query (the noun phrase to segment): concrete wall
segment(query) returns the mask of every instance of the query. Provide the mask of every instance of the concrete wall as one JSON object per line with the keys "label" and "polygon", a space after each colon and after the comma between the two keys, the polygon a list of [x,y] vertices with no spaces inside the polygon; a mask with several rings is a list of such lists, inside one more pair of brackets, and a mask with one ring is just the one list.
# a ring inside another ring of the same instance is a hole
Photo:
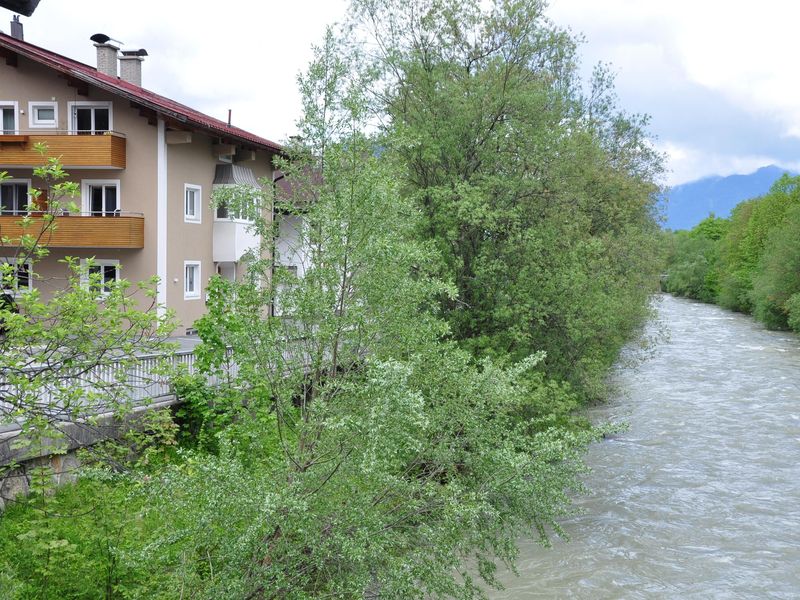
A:
{"label": "concrete wall", "polygon": [[295,215],[276,215],[279,225],[278,232],[278,238],[275,243],[276,257],[277,262],[282,265],[296,267],[298,277],[302,278],[310,264],[309,250],[304,245],[301,233],[305,225],[301,216]]}

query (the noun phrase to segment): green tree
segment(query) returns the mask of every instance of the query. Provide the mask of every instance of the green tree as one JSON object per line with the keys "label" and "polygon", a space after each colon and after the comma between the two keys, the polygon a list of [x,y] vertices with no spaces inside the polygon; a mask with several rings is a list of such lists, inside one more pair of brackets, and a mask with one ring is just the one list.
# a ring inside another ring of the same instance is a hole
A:
{"label": "green tree", "polygon": [[[557,428],[550,407],[575,401],[568,391],[529,374],[544,356],[536,355],[506,369],[487,360],[478,364],[451,343],[440,341],[448,327],[432,312],[439,297],[453,292],[432,275],[436,263],[431,244],[417,239],[419,212],[411,198],[400,193],[401,172],[389,152],[396,140],[369,133],[368,76],[330,32],[301,84],[304,95],[303,146],[290,147],[288,160],[282,163],[292,194],[274,199],[281,211],[303,216],[300,243],[310,259],[303,279],[280,268],[265,247],[252,256],[247,278],[237,283],[216,279],[209,290],[209,313],[197,326],[204,343],[199,352],[208,370],[223,372],[231,357],[238,371],[217,393],[240,398],[229,427],[219,430],[217,455],[188,454],[185,462],[167,470],[148,498],[154,510],[176,526],[150,543],[142,560],[160,565],[159,586],[195,597],[305,598],[358,597],[420,598],[430,596],[479,597],[480,591],[464,561],[472,556],[482,580],[493,583],[494,561],[513,562],[516,537],[528,528],[544,539],[568,508],[568,492],[579,489],[580,451],[598,434]],[[216,201],[234,204],[236,197],[218,196]],[[252,444],[253,438],[269,439],[270,443]],[[257,225],[269,232],[268,221]]]}
{"label": "green tree", "polygon": [[765,242],[764,250],[754,275],[752,296],[755,316],[769,327],[776,329],[785,329],[790,327],[789,318],[798,313],[791,311],[796,300],[790,302],[794,296],[800,292],[800,246],[797,242],[797,233],[800,229],[800,203],[789,208],[782,222],[770,231]]}
{"label": "green tree", "polygon": [[711,303],[718,301],[719,293],[720,270],[719,261],[721,241],[728,231],[730,221],[726,219],[718,218],[712,214],[689,232],[680,231],[667,234],[670,246],[667,259],[667,277],[662,286],[665,291]]}
{"label": "green tree", "polygon": [[[0,554],[0,571],[16,575],[0,582],[0,594],[28,598],[115,597],[115,583],[121,577],[115,547],[120,537],[123,500],[112,490],[103,490],[104,496],[91,499],[82,494],[80,503],[71,503],[53,492],[58,480],[72,480],[74,473],[55,473],[49,461],[36,459],[65,453],[77,428],[92,431],[97,442],[103,439],[102,433],[115,428],[97,428],[100,413],[124,419],[134,407],[132,399],[135,388],[152,383],[152,378],[132,375],[140,354],[167,354],[165,339],[171,330],[170,314],[160,316],[155,309],[155,280],[134,286],[125,280],[105,282],[93,271],[91,258],[84,264],[74,257],[63,260],[65,276],[50,298],[43,298],[37,286],[26,286],[26,281],[38,281],[37,265],[49,255],[48,244],[62,210],[77,211],[72,199],[79,192],[56,158],[50,158],[32,172],[43,188],[32,190],[27,214],[20,216],[17,225],[22,234],[0,232],[0,242],[7,257],[0,266],[0,278],[7,302],[0,303],[0,425],[19,425],[18,433],[4,447],[0,469],[0,482],[25,481],[14,488],[24,493],[4,500],[9,513],[0,516],[6,536]],[[105,454],[118,469],[124,465],[118,458],[131,452],[126,446],[123,453]],[[145,434],[138,434],[140,456],[152,456],[152,451],[143,444]],[[94,583],[106,589],[105,595],[95,590]],[[93,446],[95,456],[105,444]],[[38,148],[44,159],[47,147]],[[39,200],[48,197],[46,208]]]}
{"label": "green tree", "polygon": [[[22,235],[13,238],[0,232],[0,244],[10,250],[3,252],[12,258],[0,264],[3,288],[15,296],[14,301],[0,305],[0,318],[4,331],[0,341],[0,371],[3,388],[0,420],[4,423],[17,422],[22,426],[17,446],[50,445],[64,436],[58,425],[66,421],[83,420],[88,428],[99,407],[107,412],[128,411],[132,387],[149,383],[128,378],[138,354],[164,352],[164,341],[171,329],[170,315],[159,316],[156,311],[154,280],[135,286],[123,279],[117,282],[101,282],[99,273],[91,271],[92,259],[83,264],[77,259],[68,257],[63,261],[66,273],[60,289],[45,301],[37,287],[19,287],[20,276],[37,281],[37,264],[49,254],[47,243],[50,235],[57,227],[57,217],[63,209],[75,210],[72,200],[78,192],[77,184],[70,182],[57,159],[50,158],[42,167],[34,169],[34,177],[42,181],[49,200],[45,211],[37,204],[43,190],[32,190],[28,213],[19,219]],[[97,369],[113,369],[113,377],[101,377]],[[23,275],[19,269],[20,264],[28,266]],[[39,147],[43,157],[47,147]]]}
{"label": "green tree", "polygon": [[386,114],[385,129],[398,142],[388,149],[408,175],[402,191],[423,211],[418,232],[439,250],[441,277],[454,283],[459,294],[441,298],[441,310],[456,339],[478,356],[524,356],[539,348],[547,351],[546,372],[574,383],[586,392],[594,392],[625,339],[645,318],[648,295],[657,284],[657,236],[653,199],[662,163],[645,138],[646,119],[617,111],[609,71],[599,67],[584,94],[578,76],[575,39],[545,19],[543,1],[496,2],[484,10],[479,2],[432,2],[424,0],[358,0],[353,3],[352,28],[370,40],[374,66],[384,84],[376,99],[376,111]]}
{"label": "green tree", "polygon": [[721,261],[720,304],[731,309],[749,313],[753,311],[753,285],[764,250],[768,236],[772,230],[781,224],[788,209],[800,203],[800,178],[785,175],[774,183],[768,194],[762,197],[741,203],[732,212],[730,229],[722,242],[721,253]]}

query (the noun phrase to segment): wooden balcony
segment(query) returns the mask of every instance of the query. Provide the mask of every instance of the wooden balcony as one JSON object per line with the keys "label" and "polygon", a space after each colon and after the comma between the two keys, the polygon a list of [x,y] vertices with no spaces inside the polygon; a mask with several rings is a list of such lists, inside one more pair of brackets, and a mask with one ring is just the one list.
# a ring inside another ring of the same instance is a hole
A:
{"label": "wooden balcony", "polygon": [[[55,217],[55,227],[43,234],[40,240],[41,245],[53,248],[94,248],[139,249],[144,248],[144,216],[140,214],[123,213],[118,216],[84,216],[72,215]],[[0,215],[0,246],[16,246],[23,232],[20,222],[23,217],[14,215]],[[24,233],[39,237],[45,224],[42,218],[34,216],[29,227],[24,228]],[[2,242],[4,238],[9,238],[7,243]]]}
{"label": "wooden balcony", "polygon": [[35,167],[43,164],[44,160],[35,148],[35,144],[44,143],[48,146],[47,157],[61,157],[61,162],[66,169],[73,167],[88,167],[122,169],[126,168],[126,139],[123,135],[113,132],[108,132],[96,135],[79,135],[62,131],[26,132],[17,135],[0,135],[0,167],[6,168],[15,167]]}

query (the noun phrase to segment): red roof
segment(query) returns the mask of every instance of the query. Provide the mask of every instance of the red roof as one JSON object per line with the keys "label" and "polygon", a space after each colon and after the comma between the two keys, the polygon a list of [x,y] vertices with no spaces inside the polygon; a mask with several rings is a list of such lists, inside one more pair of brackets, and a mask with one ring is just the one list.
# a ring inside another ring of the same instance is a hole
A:
{"label": "red roof", "polygon": [[162,115],[184,124],[188,127],[205,130],[225,138],[229,138],[252,145],[278,152],[282,151],[282,147],[276,143],[204,114],[180,103],[118,78],[107,75],[90,66],[26,42],[18,40],[0,32],[0,46],[8,49],[24,57],[109,92],[113,93],[151,109]]}

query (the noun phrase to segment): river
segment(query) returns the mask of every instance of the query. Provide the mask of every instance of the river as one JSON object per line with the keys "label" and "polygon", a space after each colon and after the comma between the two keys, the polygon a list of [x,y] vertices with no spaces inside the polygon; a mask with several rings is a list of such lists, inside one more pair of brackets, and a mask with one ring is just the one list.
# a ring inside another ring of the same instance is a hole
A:
{"label": "river", "polygon": [[699,599],[800,598],[800,339],[792,334],[766,331],[750,318],[712,306],[665,296],[657,303],[658,315],[651,327],[666,333],[651,357],[637,366],[618,369],[615,378],[619,392],[607,404],[593,411],[592,419],[628,422],[628,431],[594,445],[586,458],[592,471],[585,479],[590,492],[575,503],[583,513],[563,523],[571,542],[556,540],[549,550],[531,541],[522,542],[518,577],[504,570],[499,577],[507,589],[490,593],[491,599],[556,598],[695,598]]}

